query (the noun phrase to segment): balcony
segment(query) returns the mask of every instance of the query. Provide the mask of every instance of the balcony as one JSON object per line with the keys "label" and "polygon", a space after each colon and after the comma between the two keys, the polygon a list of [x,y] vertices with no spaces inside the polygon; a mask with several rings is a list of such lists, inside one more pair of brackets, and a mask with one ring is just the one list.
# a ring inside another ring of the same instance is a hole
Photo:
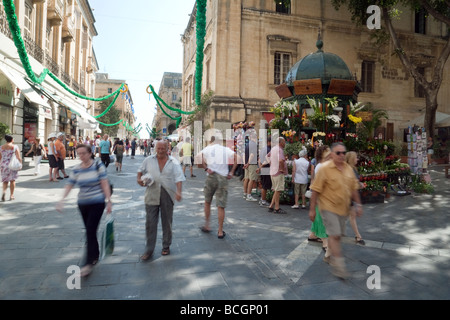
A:
{"label": "balcony", "polygon": [[0,32],[7,36],[8,38],[13,39],[12,35],[10,31],[8,22],[6,18],[6,14],[4,10],[2,9],[0,9]]}
{"label": "balcony", "polygon": [[33,57],[42,64],[43,62],[44,64],[44,50],[38,46],[34,40],[30,35],[26,33],[23,38],[25,46],[27,53]]}
{"label": "balcony", "polygon": [[63,20],[63,4],[61,0],[50,0],[48,1],[47,10],[47,19],[51,21],[51,25],[54,26],[59,26],[62,24]]}
{"label": "balcony", "polygon": [[74,40],[75,34],[75,25],[72,16],[66,16],[64,18],[62,30],[62,39],[63,43],[71,42]]}

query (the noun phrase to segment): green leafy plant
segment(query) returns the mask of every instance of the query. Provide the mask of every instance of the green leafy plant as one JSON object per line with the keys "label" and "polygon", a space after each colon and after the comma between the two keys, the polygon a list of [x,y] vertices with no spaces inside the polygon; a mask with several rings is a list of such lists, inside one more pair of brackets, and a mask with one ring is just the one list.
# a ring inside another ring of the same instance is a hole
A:
{"label": "green leafy plant", "polygon": [[10,132],[9,126],[8,126],[5,124],[0,122],[0,140],[4,139],[5,135],[9,134]]}

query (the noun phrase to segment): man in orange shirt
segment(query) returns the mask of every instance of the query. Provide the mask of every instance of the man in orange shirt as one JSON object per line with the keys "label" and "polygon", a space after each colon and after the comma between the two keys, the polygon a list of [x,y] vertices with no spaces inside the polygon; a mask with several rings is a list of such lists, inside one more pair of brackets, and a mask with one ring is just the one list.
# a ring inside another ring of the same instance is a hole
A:
{"label": "man in orange shirt", "polygon": [[[58,133],[57,138],[55,142],[56,155],[58,163],[58,167],[59,171],[58,170],[57,178],[58,180],[62,180],[65,178],[69,178],[65,170],[65,166],[64,162],[66,155],[66,149],[63,142],[64,138],[64,134],[62,133]],[[60,177],[59,172],[60,170],[63,174],[64,178]]]}
{"label": "man in orange shirt", "polygon": [[339,277],[344,279],[349,276],[345,266],[345,262],[341,247],[341,237],[344,233],[345,229],[345,224],[350,211],[349,209],[352,199],[355,203],[355,209],[359,217],[363,212],[361,204],[361,200],[358,192],[359,188],[359,182],[356,178],[352,168],[345,162],[346,148],[344,144],[338,142],[331,145],[332,156],[332,160],[323,163],[314,180],[311,186],[312,194],[310,201],[310,209],[309,216],[312,222],[315,220],[316,211],[315,210],[317,200],[318,200],[320,212],[328,235],[328,247],[331,252],[331,260],[325,259],[324,261],[329,262],[332,267],[332,273]]}

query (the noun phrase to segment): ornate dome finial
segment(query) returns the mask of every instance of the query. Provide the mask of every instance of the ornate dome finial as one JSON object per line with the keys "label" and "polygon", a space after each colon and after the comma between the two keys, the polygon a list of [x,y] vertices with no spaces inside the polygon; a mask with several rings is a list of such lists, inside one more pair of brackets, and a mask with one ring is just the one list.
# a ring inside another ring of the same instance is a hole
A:
{"label": "ornate dome finial", "polygon": [[316,43],[316,47],[318,48],[318,52],[322,52],[323,51],[322,49],[323,47],[323,43],[321,35],[321,30],[319,27],[318,34],[318,39]]}

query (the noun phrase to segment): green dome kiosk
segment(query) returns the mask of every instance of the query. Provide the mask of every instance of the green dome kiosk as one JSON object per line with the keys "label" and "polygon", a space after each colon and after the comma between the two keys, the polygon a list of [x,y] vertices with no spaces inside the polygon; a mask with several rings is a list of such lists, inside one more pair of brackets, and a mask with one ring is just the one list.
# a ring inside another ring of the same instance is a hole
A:
{"label": "green dome kiosk", "polygon": [[[346,63],[337,55],[323,51],[323,41],[319,39],[316,45],[318,50],[314,53],[309,54],[295,64],[289,72],[284,83],[275,89],[282,101],[297,102],[299,106],[297,117],[302,117],[302,125],[301,130],[309,134],[315,131],[322,131],[328,133],[334,132],[336,136],[345,138],[345,133],[351,130],[352,122],[349,123],[348,115],[350,114],[350,103],[356,103],[358,95],[361,90],[356,80],[356,77],[352,75]],[[311,99],[315,100],[320,111],[329,116],[335,115],[340,117],[340,122],[324,121],[321,123],[316,120],[314,125],[309,119],[312,119],[316,113],[310,104]]]}

